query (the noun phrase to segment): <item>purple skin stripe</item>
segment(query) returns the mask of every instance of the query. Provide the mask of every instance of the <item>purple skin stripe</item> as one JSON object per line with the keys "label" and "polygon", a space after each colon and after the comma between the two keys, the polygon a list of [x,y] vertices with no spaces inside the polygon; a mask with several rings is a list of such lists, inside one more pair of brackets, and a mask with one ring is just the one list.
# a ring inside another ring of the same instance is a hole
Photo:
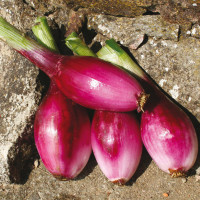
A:
{"label": "purple skin stripe", "polygon": [[[121,133],[123,131],[122,121],[121,122],[120,117],[117,118],[118,113],[106,112],[99,111],[99,114],[97,111],[95,115],[94,131],[102,149],[111,159],[116,159],[116,158],[120,152],[121,144],[122,146],[121,139],[122,141],[121,136],[123,136],[118,133]],[[112,143],[107,141],[109,141],[112,140]]]}

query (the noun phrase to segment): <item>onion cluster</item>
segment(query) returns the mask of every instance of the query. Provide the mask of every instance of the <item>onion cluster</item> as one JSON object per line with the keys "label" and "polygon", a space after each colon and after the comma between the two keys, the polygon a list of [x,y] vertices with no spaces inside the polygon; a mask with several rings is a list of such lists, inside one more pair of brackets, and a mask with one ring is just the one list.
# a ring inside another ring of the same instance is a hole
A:
{"label": "onion cluster", "polygon": [[[46,26],[46,28],[38,27],[33,30],[43,46],[32,40],[24,37],[20,32],[2,18],[0,18],[0,38],[6,41],[16,50],[27,58],[47,74],[51,79],[50,87],[36,114],[34,127],[35,143],[41,158],[48,171],[58,178],[63,180],[75,178],[83,169],[86,165],[93,149],[94,155],[100,168],[107,178],[114,183],[125,184],[134,174],[139,164],[141,157],[143,144],[160,169],[168,173],[173,177],[183,176],[194,164],[196,160],[198,151],[198,145],[196,133],[192,123],[188,116],[173,102],[161,92],[153,82],[125,53],[113,40],[107,41],[107,49],[110,48],[105,55],[99,52],[97,54],[99,58],[94,58],[95,54],[85,45],[81,41],[81,45],[88,51],[79,52],[76,47],[76,53],[81,56],[64,56],[59,54],[54,46],[50,48],[50,44],[54,43],[53,38],[49,41],[49,29],[45,18],[41,18],[37,23]],[[86,108],[93,109],[95,112],[91,123]],[[134,110],[142,111],[140,121]],[[42,34],[42,36],[36,34],[38,29]],[[88,56],[85,56],[85,52],[87,52]],[[118,68],[119,64],[122,68]],[[126,71],[131,71],[131,74]]]}

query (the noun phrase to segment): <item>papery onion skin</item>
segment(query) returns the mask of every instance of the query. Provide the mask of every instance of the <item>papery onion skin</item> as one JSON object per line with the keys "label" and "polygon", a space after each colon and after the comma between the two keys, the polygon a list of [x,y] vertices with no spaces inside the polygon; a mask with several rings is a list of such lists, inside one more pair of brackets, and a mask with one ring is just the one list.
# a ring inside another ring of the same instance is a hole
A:
{"label": "papery onion skin", "polygon": [[75,178],[83,169],[87,163],[89,158],[91,154],[91,132],[90,134],[91,126],[90,121],[86,110],[82,107],[68,99],[58,90],[56,85],[51,83],[51,86],[47,94],[44,98],[36,114],[34,125],[34,131],[35,143],[41,159],[48,171],[56,177],[62,180],[66,180]]}
{"label": "papery onion skin", "polygon": [[102,171],[107,178],[114,183],[120,184],[124,184],[132,177],[136,170],[139,164],[141,158],[142,150],[142,143],[140,133],[139,123],[134,113],[122,113],[102,111],[95,111],[94,117],[92,123],[91,139],[92,147],[96,160]]}
{"label": "papery onion skin", "polygon": [[161,93],[160,93],[154,88],[157,93],[153,98],[156,100],[151,99],[151,101],[146,105],[144,114],[142,112],[141,125],[141,134],[143,143],[147,150],[150,155],[160,169],[168,173],[173,177],[184,176],[189,169],[193,166],[197,158],[198,150],[198,142],[196,132],[193,125],[191,121],[184,111],[181,109],[174,103]]}

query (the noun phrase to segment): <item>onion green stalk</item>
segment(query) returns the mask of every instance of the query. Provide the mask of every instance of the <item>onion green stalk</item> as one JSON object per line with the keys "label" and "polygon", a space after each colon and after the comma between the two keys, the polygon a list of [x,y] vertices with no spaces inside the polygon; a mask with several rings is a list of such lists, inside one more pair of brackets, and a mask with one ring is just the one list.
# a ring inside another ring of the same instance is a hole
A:
{"label": "onion green stalk", "polygon": [[95,53],[80,39],[76,32],[72,32],[65,40],[65,42],[69,49],[70,48],[76,55],[87,56],[97,57]]}
{"label": "onion green stalk", "polygon": [[65,39],[67,47],[69,48],[76,54],[82,56],[92,56],[96,57],[96,56],[101,59],[112,63],[123,69],[127,70],[132,73],[141,78],[146,79],[146,75],[145,73],[132,59],[119,45],[114,39],[106,40],[106,45],[101,48],[96,54],[80,39],[76,32],[74,32]]}
{"label": "onion green stalk", "polygon": [[0,39],[4,41],[8,44],[15,49],[19,51],[22,50],[27,50],[40,49],[42,48],[33,41],[27,37],[23,34],[17,29],[6,21],[4,18],[0,17]]}
{"label": "onion green stalk", "polygon": [[49,50],[24,34],[6,21],[4,18],[0,17],[0,39],[6,42],[6,43],[28,59],[42,70],[50,77],[52,77],[56,73],[54,68],[56,65],[58,59],[59,59],[60,55],[57,55],[56,53]]}
{"label": "onion green stalk", "polygon": [[52,51],[59,52],[58,48],[55,41],[53,37],[49,26],[47,21],[46,17],[38,17],[35,21],[36,25],[33,26],[32,29],[33,32],[36,37],[38,42],[47,48]]}
{"label": "onion green stalk", "polygon": [[133,73],[139,77],[144,79],[146,78],[146,74],[145,73],[132,59],[119,45],[114,39],[109,39],[111,40],[106,40],[106,45],[101,48],[97,53],[98,58],[102,59],[122,67],[132,73]]}

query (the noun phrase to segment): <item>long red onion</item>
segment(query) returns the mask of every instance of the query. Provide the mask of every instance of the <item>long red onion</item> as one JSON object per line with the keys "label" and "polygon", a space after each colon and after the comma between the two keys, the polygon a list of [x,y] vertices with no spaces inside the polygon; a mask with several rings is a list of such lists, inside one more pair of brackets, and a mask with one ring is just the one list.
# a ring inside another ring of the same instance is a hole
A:
{"label": "long red onion", "polygon": [[143,143],[151,157],[155,161],[159,168],[166,172],[171,174],[172,177],[184,176],[189,169],[193,166],[196,160],[198,151],[198,142],[196,133],[193,125],[190,119],[182,109],[165,96],[155,89],[155,93],[152,97],[151,101],[155,101],[150,103],[145,107],[145,111],[142,115],[141,122],[141,134]]}
{"label": "long red onion", "polygon": [[140,133],[139,123],[137,119],[135,114],[131,112],[127,113],[123,113],[100,111],[96,111],[92,123],[91,136],[92,148],[96,159],[101,169],[107,178],[114,183],[124,184],[132,177],[136,170],[140,161],[142,152],[142,143]]}
{"label": "long red onion", "polygon": [[184,111],[173,102],[166,96],[161,91],[154,83],[144,71],[127,55],[125,51],[121,49],[117,43],[112,39],[107,41],[106,42],[106,46],[97,53],[99,57],[119,65],[123,67],[129,71],[136,74],[140,79],[141,77],[141,82],[146,91],[151,94],[150,98],[144,109],[141,120],[141,132],[142,140],[147,150],[160,169],[170,174],[174,177],[182,176],[193,166],[196,160],[198,151],[198,144],[196,132],[191,121]]}
{"label": "long red onion", "polygon": [[[35,143],[38,151],[43,162],[48,171],[52,173],[56,177],[63,180],[66,179],[71,179],[75,177],[80,173],[87,163],[91,153],[90,128],[90,123],[88,115],[85,109],[65,97],[58,89],[55,83],[51,81],[49,89],[46,95],[38,109],[35,117],[34,130]],[[36,25],[32,27],[33,32],[41,44],[44,45],[52,51],[59,52],[45,17],[40,17],[36,19]]]}
{"label": "long red onion", "polygon": [[45,72],[57,85],[60,90],[69,98],[81,105],[89,108],[101,110],[119,111],[142,110],[145,103],[146,96],[143,89],[136,79],[123,70],[109,63],[96,58],[89,57],[63,56],[54,53],[39,45],[34,41],[26,37],[22,36],[20,31],[15,28],[2,18],[0,18],[0,38],[6,41],[11,46]]}
{"label": "long red onion", "polygon": [[51,83],[51,86],[47,94],[44,98],[36,114],[34,126],[34,131],[35,143],[38,151],[43,163],[50,173],[52,173],[55,177],[63,180],[67,179],[71,179],[77,176],[83,169],[87,163],[91,153],[91,144],[90,123],[89,118],[87,112],[84,108],[73,102],[64,96],[57,88],[55,84]]}

